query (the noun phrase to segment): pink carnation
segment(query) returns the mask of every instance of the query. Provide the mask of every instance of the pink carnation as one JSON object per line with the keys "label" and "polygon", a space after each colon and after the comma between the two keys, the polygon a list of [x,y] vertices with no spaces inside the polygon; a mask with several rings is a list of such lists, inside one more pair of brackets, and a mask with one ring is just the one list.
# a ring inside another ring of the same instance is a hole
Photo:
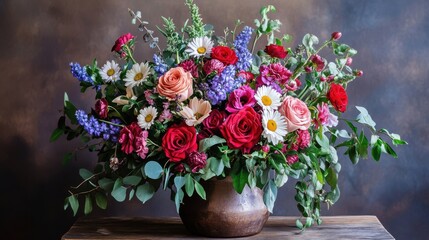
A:
{"label": "pink carnation", "polygon": [[145,90],[144,93],[145,98],[149,105],[154,105],[154,101],[151,97],[151,96],[153,92],[154,91],[149,90]]}
{"label": "pink carnation", "polygon": [[330,127],[334,127],[338,125],[338,117],[333,114],[329,111],[329,105],[326,103],[322,103],[317,106],[318,112],[316,124],[316,126],[317,128],[319,123],[324,126]]}
{"label": "pink carnation", "polygon": [[226,110],[231,113],[237,112],[247,106],[252,107],[256,104],[256,100],[254,97],[255,91],[249,87],[250,86],[245,85],[233,91],[230,95],[226,106]]}
{"label": "pink carnation", "polygon": [[204,72],[208,75],[213,72],[216,71],[218,76],[219,75],[220,75],[224,69],[225,67],[224,63],[216,59],[211,59],[204,64],[203,68]]}
{"label": "pink carnation", "polygon": [[285,88],[289,91],[296,91],[301,85],[301,81],[298,79],[294,79],[296,80],[290,80],[285,84]]}
{"label": "pink carnation", "polygon": [[173,116],[170,110],[169,109],[169,102],[164,102],[163,105],[164,110],[161,113],[158,119],[158,121],[162,122],[170,120],[174,117]]}
{"label": "pink carnation", "polygon": [[196,65],[193,60],[189,59],[178,64],[178,66],[183,68],[186,72],[190,72],[191,74],[194,78],[199,78],[198,69]]}
{"label": "pink carnation", "polygon": [[121,53],[122,51],[122,47],[134,38],[133,34],[127,33],[118,38],[115,42],[114,46],[113,46],[111,51],[113,52],[114,51],[118,53]]}
{"label": "pink carnation", "polygon": [[144,130],[146,131],[142,131],[139,135],[136,136],[135,147],[136,147],[135,151],[137,154],[139,156],[143,159],[145,159],[149,150],[147,143],[148,133],[148,131]]}
{"label": "pink carnation", "polygon": [[297,132],[298,136],[296,142],[297,140],[297,146],[300,148],[298,149],[303,149],[307,148],[310,144],[311,138],[311,136],[308,130],[297,130]]}
{"label": "pink carnation", "polygon": [[260,75],[257,79],[257,85],[258,87],[264,85],[272,85],[273,83],[286,84],[292,74],[292,72],[290,71],[281,64],[279,63],[272,63],[274,64],[265,65],[261,65],[259,71],[260,71]]}

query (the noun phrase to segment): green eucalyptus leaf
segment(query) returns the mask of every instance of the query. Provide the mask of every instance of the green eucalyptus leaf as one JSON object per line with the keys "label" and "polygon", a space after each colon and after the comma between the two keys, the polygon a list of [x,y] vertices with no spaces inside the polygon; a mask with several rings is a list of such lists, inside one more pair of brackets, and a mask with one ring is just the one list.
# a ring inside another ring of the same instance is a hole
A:
{"label": "green eucalyptus leaf", "polygon": [[79,174],[83,180],[86,180],[92,177],[93,175],[93,173],[86,169],[82,168],[79,170]]}
{"label": "green eucalyptus leaf", "polygon": [[71,209],[72,208],[74,216],[76,216],[77,212],[79,208],[79,203],[78,199],[76,195],[72,195],[68,197],[68,201],[70,205]]}
{"label": "green eucalyptus leaf", "polygon": [[185,177],[181,176],[176,176],[174,179],[174,184],[176,188],[177,191],[182,188],[185,184]]}
{"label": "green eucalyptus leaf", "polygon": [[186,174],[185,177],[185,190],[188,196],[191,197],[193,195],[195,187],[193,179],[191,175],[192,174]]}
{"label": "green eucalyptus leaf", "polygon": [[93,207],[92,206],[92,201],[90,195],[86,195],[85,198],[84,210],[84,214],[87,215],[92,212]]}
{"label": "green eucalyptus leaf", "polygon": [[153,161],[148,161],[144,167],[144,172],[146,176],[152,179],[158,179],[162,176],[163,170],[162,166],[157,162]]}
{"label": "green eucalyptus leaf", "polygon": [[99,192],[98,192],[95,194],[95,198],[97,206],[102,209],[106,209],[107,207],[107,199],[106,195],[103,194]]}
{"label": "green eucalyptus leaf", "polygon": [[195,189],[198,195],[204,200],[206,200],[206,193],[203,187],[199,182],[194,180],[195,185]]}
{"label": "green eucalyptus leaf", "polygon": [[219,144],[224,143],[227,141],[223,138],[219,137],[215,135],[213,137],[207,138],[204,139],[200,141],[199,146],[199,152],[206,152],[206,150],[213,146]]}
{"label": "green eucalyptus leaf", "polygon": [[126,198],[126,188],[122,186],[122,178],[119,178],[115,181],[111,195],[115,200],[119,202],[123,202]]}
{"label": "green eucalyptus leaf", "polygon": [[132,176],[128,176],[123,179],[123,184],[128,185],[130,185],[135,186],[139,184],[142,179],[142,177],[133,175]]}
{"label": "green eucalyptus leaf", "polygon": [[103,178],[98,181],[98,184],[101,188],[102,189],[107,192],[111,192],[113,188],[114,182],[113,180],[107,178]]}
{"label": "green eucalyptus leaf", "polygon": [[264,189],[264,197],[263,195],[265,205],[266,205],[268,210],[272,213],[277,196],[277,187],[275,183],[271,180],[270,180]]}
{"label": "green eucalyptus leaf", "polygon": [[145,184],[138,186],[136,192],[136,196],[143,204],[153,197],[155,190],[153,186],[148,182],[145,183]]}

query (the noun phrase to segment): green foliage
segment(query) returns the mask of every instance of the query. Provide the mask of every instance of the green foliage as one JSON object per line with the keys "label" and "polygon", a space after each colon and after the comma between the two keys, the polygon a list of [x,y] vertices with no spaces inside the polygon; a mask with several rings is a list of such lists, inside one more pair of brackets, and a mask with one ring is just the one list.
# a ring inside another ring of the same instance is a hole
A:
{"label": "green foliage", "polygon": [[192,23],[193,24],[188,26],[184,29],[188,34],[190,38],[201,37],[208,35],[205,29],[205,24],[204,24],[200,15],[198,6],[194,3],[193,4],[193,0],[186,0],[185,3],[188,7],[190,12]]}

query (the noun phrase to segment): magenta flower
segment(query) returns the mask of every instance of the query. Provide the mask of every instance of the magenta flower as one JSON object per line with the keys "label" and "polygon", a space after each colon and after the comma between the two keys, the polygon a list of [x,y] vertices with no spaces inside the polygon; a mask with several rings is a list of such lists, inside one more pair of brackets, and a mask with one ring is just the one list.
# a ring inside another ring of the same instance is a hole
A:
{"label": "magenta flower", "polygon": [[308,130],[297,130],[297,132],[298,136],[296,142],[297,140],[297,145],[299,149],[303,149],[307,148],[310,144],[311,138],[311,136]]}
{"label": "magenta flower", "polygon": [[97,100],[97,101],[95,105],[95,111],[101,119],[106,119],[108,115],[108,101],[105,99],[104,98]]}
{"label": "magenta flower", "polygon": [[193,60],[189,59],[178,64],[178,66],[182,67],[186,72],[190,72],[191,74],[194,78],[199,78],[198,69],[196,65]]}
{"label": "magenta flower", "polygon": [[317,128],[319,123],[324,126],[329,127],[334,127],[338,125],[338,117],[330,112],[329,109],[329,105],[326,103],[322,103],[317,106],[318,112],[316,124],[316,126]]}
{"label": "magenta flower", "polygon": [[220,75],[224,69],[225,67],[224,63],[216,59],[211,59],[204,64],[203,68],[204,72],[208,75],[213,72],[216,71],[218,76],[219,75]]}
{"label": "magenta flower", "polygon": [[226,110],[231,113],[237,112],[247,106],[252,107],[256,104],[256,100],[254,97],[255,91],[249,87],[250,86],[245,85],[233,91],[230,95],[226,106]]}
{"label": "magenta flower", "polygon": [[316,70],[317,72],[321,72],[325,66],[325,62],[324,62],[323,58],[318,55],[313,55],[310,57],[310,61],[314,64],[316,65]]}
{"label": "magenta flower", "polygon": [[145,90],[144,93],[145,98],[149,105],[154,105],[154,101],[151,97],[151,96],[153,93],[153,91],[149,90]]}

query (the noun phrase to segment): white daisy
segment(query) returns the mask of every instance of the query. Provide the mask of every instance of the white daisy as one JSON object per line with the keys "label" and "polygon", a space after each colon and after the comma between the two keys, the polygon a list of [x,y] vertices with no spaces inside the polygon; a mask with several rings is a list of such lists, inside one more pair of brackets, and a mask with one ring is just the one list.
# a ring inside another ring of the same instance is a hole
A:
{"label": "white daisy", "polygon": [[111,62],[107,61],[101,69],[100,74],[102,78],[105,82],[114,82],[120,79],[120,68],[118,64],[114,61],[112,60]]}
{"label": "white daisy", "polygon": [[143,81],[147,78],[149,74],[150,68],[148,63],[141,63],[139,64],[137,63],[133,65],[131,69],[127,71],[125,80],[125,86],[130,87],[138,86],[143,83]]}
{"label": "white daisy", "polygon": [[269,86],[262,86],[257,89],[256,95],[255,93],[255,98],[260,106],[265,110],[270,110],[268,109],[276,110],[281,104],[280,100],[281,94],[279,93],[271,87]]}
{"label": "white daisy", "polygon": [[268,110],[264,110],[262,116],[262,123],[264,130],[262,135],[267,138],[268,141],[275,145],[276,145],[280,142],[282,142],[284,137],[288,133],[286,129],[287,129],[287,126],[285,117],[281,115],[278,111]]}
{"label": "white daisy", "polygon": [[205,37],[199,37],[195,38],[190,42],[189,42],[187,46],[188,48],[185,50],[190,56],[195,57],[205,56],[206,54],[210,54],[213,47],[213,43],[208,37],[204,36]]}
{"label": "white daisy", "polygon": [[190,100],[188,106],[183,107],[183,108],[180,112],[180,114],[184,119],[185,117],[185,121],[188,126],[194,126],[201,123],[204,119],[208,117],[211,111],[211,104],[207,101],[202,100],[195,97],[194,98]]}
{"label": "white daisy", "polygon": [[149,106],[139,111],[140,113],[137,118],[138,122],[138,124],[142,129],[146,129],[146,130],[150,128],[158,114],[157,109],[151,106]]}

